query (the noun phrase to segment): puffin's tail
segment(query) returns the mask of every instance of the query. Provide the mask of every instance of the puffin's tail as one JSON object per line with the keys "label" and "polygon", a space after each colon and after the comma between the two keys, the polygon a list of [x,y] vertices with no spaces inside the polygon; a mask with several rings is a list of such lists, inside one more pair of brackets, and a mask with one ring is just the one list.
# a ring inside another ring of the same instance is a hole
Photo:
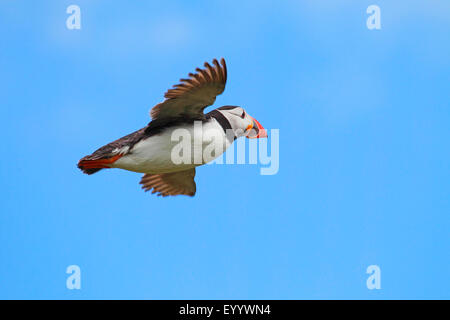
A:
{"label": "puffin's tail", "polygon": [[111,166],[110,165],[120,158],[122,155],[119,154],[112,157],[106,158],[99,158],[93,155],[89,155],[82,158],[78,163],[77,167],[83,171],[83,173],[90,175],[95,173],[105,168],[111,168]]}

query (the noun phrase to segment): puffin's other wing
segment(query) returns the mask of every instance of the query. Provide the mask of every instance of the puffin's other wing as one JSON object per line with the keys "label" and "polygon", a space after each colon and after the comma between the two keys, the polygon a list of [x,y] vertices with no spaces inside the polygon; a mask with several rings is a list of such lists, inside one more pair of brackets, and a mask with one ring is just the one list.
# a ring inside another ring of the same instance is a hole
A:
{"label": "puffin's other wing", "polygon": [[227,70],[225,61],[222,57],[220,64],[215,58],[213,61],[213,66],[206,62],[204,63],[205,69],[196,68],[196,73],[189,73],[189,78],[185,79],[180,79],[181,83],[175,85],[165,93],[166,100],[156,105],[150,111],[151,120],[184,118],[201,119],[204,117],[203,110],[208,106],[214,103],[217,95],[219,95],[224,91],[227,78]]}
{"label": "puffin's other wing", "polygon": [[146,174],[141,178],[140,184],[142,184],[142,188],[146,191],[153,189],[151,193],[158,193],[158,196],[181,195],[185,195],[194,196],[196,191],[196,184],[194,180],[195,174],[195,168],[193,168],[188,170],[169,173],[157,174]]}

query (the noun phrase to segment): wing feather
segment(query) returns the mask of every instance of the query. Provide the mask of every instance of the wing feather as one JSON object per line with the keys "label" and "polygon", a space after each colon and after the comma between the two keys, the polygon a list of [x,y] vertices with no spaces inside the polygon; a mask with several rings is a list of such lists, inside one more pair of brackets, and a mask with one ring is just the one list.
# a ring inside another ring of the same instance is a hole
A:
{"label": "wing feather", "polygon": [[206,62],[204,63],[205,69],[196,68],[197,73],[188,73],[189,78],[184,79],[180,79],[180,83],[175,85],[165,93],[164,97],[166,98],[163,102],[156,105],[150,110],[150,114],[153,120],[165,118],[177,118],[181,117],[197,119],[201,119],[204,117],[203,110],[208,106],[214,103],[217,95],[219,95],[224,91],[227,78],[227,70],[225,60],[222,58],[220,62],[216,59],[212,61],[213,66]]}
{"label": "wing feather", "polygon": [[143,190],[148,191],[152,190],[152,194],[158,193],[158,196],[162,196],[185,195],[194,196],[196,191],[196,184],[194,180],[195,176],[195,168],[192,169],[170,173],[156,174],[145,174],[142,178],[140,182]]}

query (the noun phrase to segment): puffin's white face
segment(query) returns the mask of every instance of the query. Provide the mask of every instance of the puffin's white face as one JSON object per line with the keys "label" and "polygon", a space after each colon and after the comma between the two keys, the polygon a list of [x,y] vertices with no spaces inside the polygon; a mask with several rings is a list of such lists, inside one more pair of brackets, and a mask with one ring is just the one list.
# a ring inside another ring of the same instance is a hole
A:
{"label": "puffin's white face", "polygon": [[218,109],[227,119],[229,121],[232,128],[235,132],[236,137],[246,136],[248,138],[260,138],[267,137],[267,134],[265,130],[258,121],[249,115],[243,108],[239,107],[229,106],[218,108]]}

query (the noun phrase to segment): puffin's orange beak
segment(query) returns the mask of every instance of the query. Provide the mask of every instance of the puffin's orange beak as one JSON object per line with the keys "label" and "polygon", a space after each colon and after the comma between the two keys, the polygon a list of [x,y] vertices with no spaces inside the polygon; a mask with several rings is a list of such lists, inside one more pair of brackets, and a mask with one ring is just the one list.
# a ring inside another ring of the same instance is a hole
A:
{"label": "puffin's orange beak", "polygon": [[250,116],[249,116],[252,120],[253,121],[253,125],[248,129],[251,129],[249,134],[245,137],[250,138],[264,138],[268,137],[266,130],[263,127],[257,120]]}

